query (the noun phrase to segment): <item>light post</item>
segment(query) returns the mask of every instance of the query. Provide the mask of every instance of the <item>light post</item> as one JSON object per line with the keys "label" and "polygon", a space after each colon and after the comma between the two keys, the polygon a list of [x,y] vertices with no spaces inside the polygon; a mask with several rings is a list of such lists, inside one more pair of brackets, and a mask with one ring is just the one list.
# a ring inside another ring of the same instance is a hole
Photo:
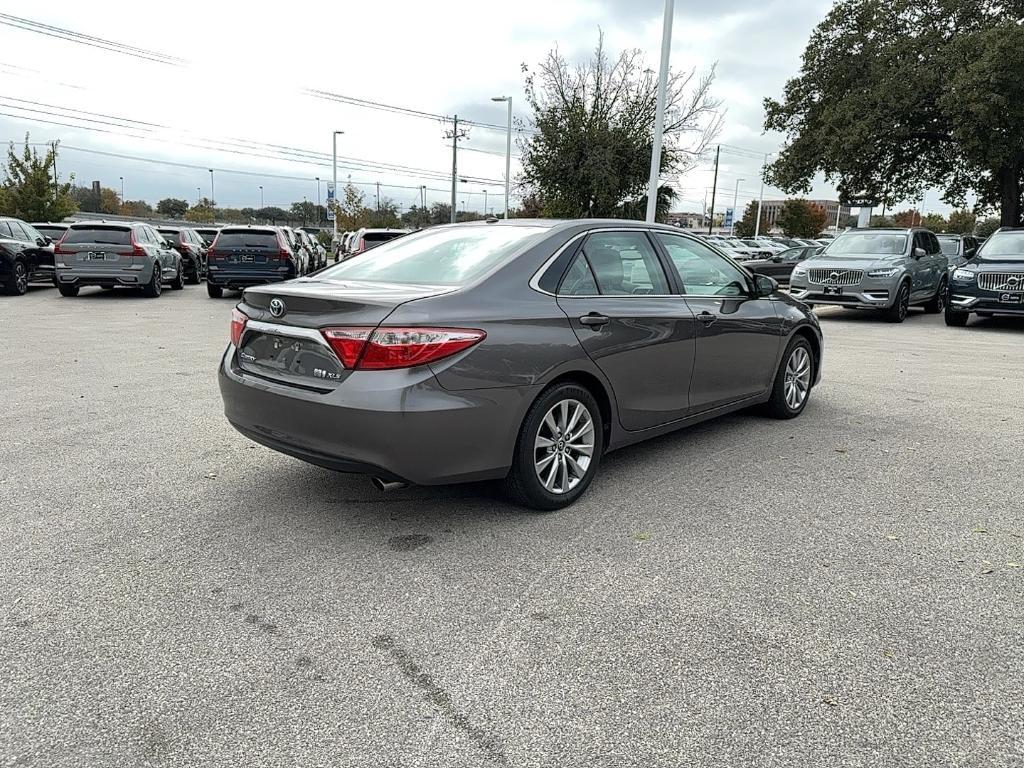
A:
{"label": "light post", "polygon": [[264,189],[263,185],[259,185],[260,195],[260,206],[261,212],[265,208],[264,199]]}
{"label": "light post", "polygon": [[337,136],[345,132],[335,130],[332,135],[333,151],[333,180],[335,208],[333,219],[333,232],[332,247],[337,241],[338,234],[337,223],[337,201],[338,197],[337,180]]}
{"label": "light post", "polygon": [[487,189],[483,189],[484,199],[484,216],[487,217],[488,215],[488,193]]}
{"label": "light post", "polygon": [[124,177],[120,175],[121,193],[121,197],[120,202],[123,207],[125,201],[124,192]]}
{"label": "light post", "polygon": [[742,179],[737,179],[734,194],[734,200],[732,218],[730,226],[730,236],[734,235],[735,226],[737,215],[738,190],[741,182],[746,180],[741,178]]}
{"label": "light post", "polygon": [[761,181],[757,212],[757,220],[755,226],[755,237],[760,236],[760,226],[762,214],[764,192],[766,168],[769,156],[773,153],[767,153],[766,152],[761,174]]}
{"label": "light post", "polygon": [[[512,123],[512,98],[508,96],[492,97],[492,101],[497,102],[507,102],[508,113],[507,134],[506,159],[504,213],[504,218],[508,219],[509,196],[510,186],[510,171],[511,149]],[[486,204],[485,206],[485,216],[486,214]]]}
{"label": "light post", "polygon": [[665,0],[661,57],[657,94],[656,111],[650,169],[646,218],[647,223],[653,223],[656,217],[658,184],[659,178],[666,103],[666,93],[671,44],[672,26],[674,11],[674,0]]}
{"label": "light post", "polygon": [[320,177],[315,177],[317,184],[317,216],[316,225],[318,229],[320,225],[321,221],[319,217],[320,213],[321,199]]}
{"label": "light post", "polygon": [[197,204],[198,206],[201,202],[201,187],[197,187]]}
{"label": "light post", "polygon": [[214,224],[215,222],[215,200],[214,177],[214,170],[211,168],[209,171],[211,179],[211,219]]}

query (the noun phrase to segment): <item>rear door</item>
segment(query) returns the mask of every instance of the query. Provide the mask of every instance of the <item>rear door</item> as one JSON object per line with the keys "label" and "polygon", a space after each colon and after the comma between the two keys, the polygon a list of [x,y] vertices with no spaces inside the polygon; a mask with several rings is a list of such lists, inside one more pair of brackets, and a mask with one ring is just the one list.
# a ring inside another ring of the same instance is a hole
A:
{"label": "rear door", "polygon": [[769,388],[775,374],[783,330],[772,299],[752,298],[748,276],[731,262],[695,238],[659,232],[654,237],[663,246],[684,290],[686,303],[697,320],[696,353],[690,390],[690,405],[693,412],[700,412],[762,394]]}
{"label": "rear door", "polygon": [[586,238],[562,281],[557,299],[585,351],[608,378],[615,395],[621,424],[626,430],[641,430],[683,418],[689,411],[689,389],[694,360],[696,327],[693,315],[683,299],[671,288],[663,263],[647,234],[640,230],[595,232]]}
{"label": "rear door", "polygon": [[78,271],[86,271],[92,273],[117,272],[129,269],[132,265],[133,253],[132,228],[125,225],[98,224],[73,225],[68,231],[61,242],[64,263]]}

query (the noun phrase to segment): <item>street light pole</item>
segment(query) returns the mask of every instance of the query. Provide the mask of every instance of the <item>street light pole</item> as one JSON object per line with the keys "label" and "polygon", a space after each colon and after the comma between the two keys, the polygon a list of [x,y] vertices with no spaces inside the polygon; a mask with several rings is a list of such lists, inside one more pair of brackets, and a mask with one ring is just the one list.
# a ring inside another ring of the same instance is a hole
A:
{"label": "street light pole", "polygon": [[508,219],[510,189],[510,172],[511,150],[512,126],[512,98],[509,96],[492,97],[492,101],[499,102],[507,102],[507,126],[506,149],[505,193],[504,206],[504,219]]}
{"label": "street light pole", "polygon": [[739,184],[746,179],[737,179],[734,194],[734,202],[732,210],[732,218],[730,226],[730,237],[734,234],[736,219],[738,196],[738,192]]}
{"label": "street light pole", "polygon": [[211,179],[211,214],[212,222],[215,223],[215,207],[216,205],[215,200],[214,177],[214,170],[211,168],[209,171]]}
{"label": "street light pole", "polygon": [[484,216],[487,217],[488,215],[488,203],[487,205],[488,197],[488,193],[487,189],[483,189],[484,199]]}
{"label": "street light pole", "polygon": [[658,185],[664,125],[667,82],[671,45],[672,26],[674,11],[674,0],[665,0],[661,57],[657,96],[656,113],[652,149],[646,218],[647,223],[653,223],[656,217]]}
{"label": "street light pole", "polygon": [[757,220],[755,226],[755,237],[760,236],[760,226],[762,213],[765,181],[764,180],[768,158],[770,153],[766,153],[761,175],[761,182],[760,189],[757,212]]}
{"label": "street light pole", "polygon": [[121,198],[120,202],[123,207],[125,201],[124,192],[124,177],[120,175],[121,191]]}
{"label": "street light pole", "polygon": [[345,132],[335,130],[332,135],[333,147],[333,179],[334,193],[335,209],[333,217],[333,232],[332,247],[337,241],[338,234],[337,221],[337,201],[338,197],[337,178],[337,136]]}
{"label": "street light pole", "polygon": [[263,185],[259,185],[260,194],[260,198],[261,202],[260,205],[261,210],[265,208],[264,199],[264,189]]}
{"label": "street light pole", "polygon": [[321,198],[320,177],[315,177],[317,184],[317,219],[316,224],[319,230],[319,228],[321,221],[319,217],[320,215]]}

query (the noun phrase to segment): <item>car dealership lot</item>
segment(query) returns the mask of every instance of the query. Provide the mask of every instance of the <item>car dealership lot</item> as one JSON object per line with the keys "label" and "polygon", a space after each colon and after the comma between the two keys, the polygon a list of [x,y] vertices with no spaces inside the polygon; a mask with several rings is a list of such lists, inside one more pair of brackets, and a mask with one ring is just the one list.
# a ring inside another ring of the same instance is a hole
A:
{"label": "car dealership lot", "polygon": [[0,765],[377,765],[652,766],[703,765],[1018,765],[1024,756],[1020,628],[1024,613],[1024,530],[1020,408],[1024,321],[975,319],[963,330],[916,311],[900,326],[839,309],[819,309],[826,341],[824,379],[801,418],[781,423],[742,413],[609,455],[589,494],[561,513],[537,514],[511,507],[491,487],[412,488],[381,496],[365,478],[333,474],[248,443],[224,421],[215,376],[234,300],[213,300],[191,285],[150,302],[133,294],[85,289],[76,301],[39,287],[20,299],[0,299],[4,408],[0,461],[0,712]]}

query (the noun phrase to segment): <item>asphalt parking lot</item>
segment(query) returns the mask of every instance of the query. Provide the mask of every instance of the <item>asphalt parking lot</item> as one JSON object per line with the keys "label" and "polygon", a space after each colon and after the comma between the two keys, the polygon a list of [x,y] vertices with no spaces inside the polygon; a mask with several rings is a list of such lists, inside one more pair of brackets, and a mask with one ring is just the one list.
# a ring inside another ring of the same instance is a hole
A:
{"label": "asphalt parking lot", "polygon": [[0,298],[3,421],[0,461],[0,766],[1020,766],[1024,760],[1024,541],[1022,419],[1024,321],[975,320],[964,330],[916,312],[899,327],[843,310],[821,310],[827,347],[824,380],[801,419],[786,423],[740,414],[610,455],[587,496],[567,511],[541,515],[512,508],[488,485],[378,493],[365,478],[333,474],[250,444],[224,421],[214,372],[227,339],[231,300],[210,300],[200,285],[153,300],[90,288],[73,300],[41,287],[20,298]]}

